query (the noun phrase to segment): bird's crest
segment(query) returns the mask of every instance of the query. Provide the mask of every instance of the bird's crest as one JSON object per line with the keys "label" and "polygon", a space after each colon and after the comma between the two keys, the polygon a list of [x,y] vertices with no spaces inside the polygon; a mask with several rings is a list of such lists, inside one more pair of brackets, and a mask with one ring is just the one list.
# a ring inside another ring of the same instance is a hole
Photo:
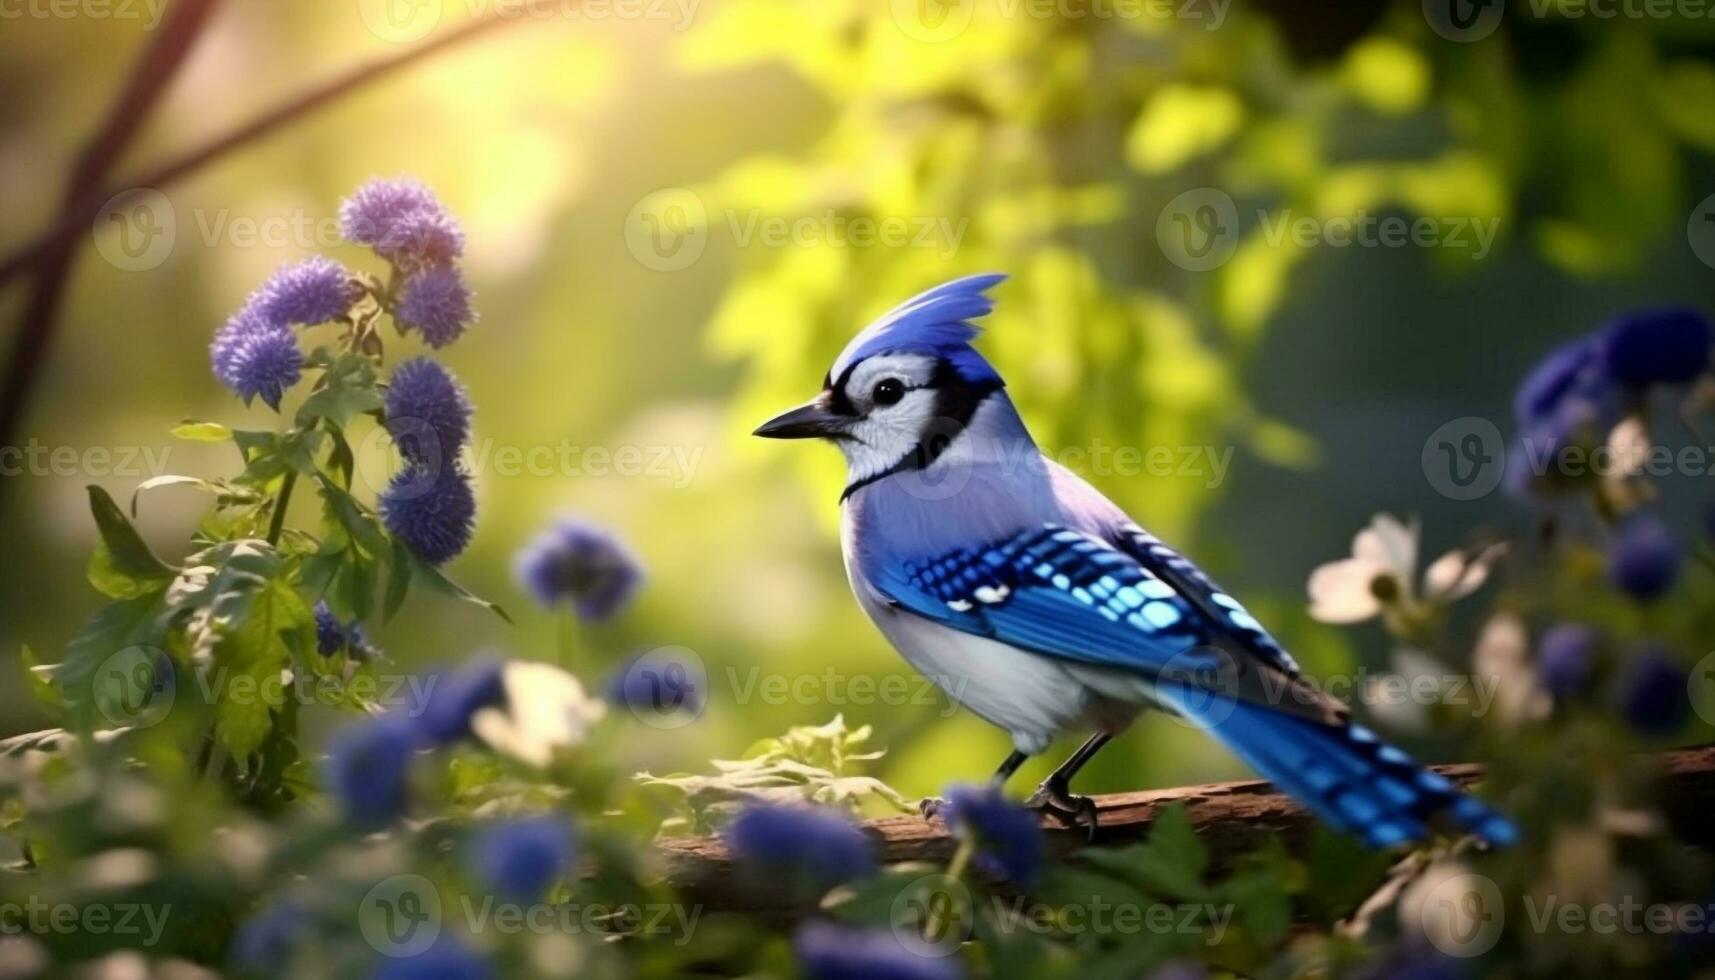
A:
{"label": "bird's crest", "polygon": [[985,291],[1007,278],[1004,274],[991,273],[966,276],[935,287],[909,299],[869,325],[852,339],[836,360],[829,377],[838,380],[851,366],[876,354],[902,352],[933,354],[947,359],[967,381],[1000,381],[994,369],[969,344],[980,331],[971,321],[990,313],[994,304]]}

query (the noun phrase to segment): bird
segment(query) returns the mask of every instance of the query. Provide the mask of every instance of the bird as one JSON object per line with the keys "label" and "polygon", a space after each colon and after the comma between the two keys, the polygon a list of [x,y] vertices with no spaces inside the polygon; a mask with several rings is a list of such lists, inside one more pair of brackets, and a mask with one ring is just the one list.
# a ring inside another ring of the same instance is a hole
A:
{"label": "bird", "polygon": [[1260,622],[1189,559],[1147,531],[1082,478],[1044,454],[1032,438],[999,373],[973,344],[1003,273],[956,278],[903,302],[856,334],[835,359],[815,397],[754,429],[759,438],[828,440],[843,452],[848,477],[840,497],[842,554],[850,586],[862,610],[903,658],[961,706],[1010,734],[1012,749],[991,780],[997,787],[1062,734],[1087,734],[1086,740],[1024,802],[1094,836],[1098,818],[1092,800],[1071,793],[1071,779],[1102,747],[1148,709],[1168,712],[1198,727],[1329,824],[1377,849],[1421,841],[1444,825],[1498,847],[1516,842],[1518,831],[1508,818],[1353,720],[1349,708],[1315,685]]}

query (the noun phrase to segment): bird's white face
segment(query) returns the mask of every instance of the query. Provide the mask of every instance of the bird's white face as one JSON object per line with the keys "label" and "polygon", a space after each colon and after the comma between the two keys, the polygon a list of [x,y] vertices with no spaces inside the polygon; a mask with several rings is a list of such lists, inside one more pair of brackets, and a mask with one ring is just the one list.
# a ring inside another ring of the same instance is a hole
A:
{"label": "bird's white face", "polygon": [[853,417],[835,441],[848,462],[848,484],[868,479],[898,464],[936,434],[938,393],[934,383],[937,360],[917,353],[874,356],[854,366],[833,401],[849,407]]}
{"label": "bird's white face", "polygon": [[893,473],[931,467],[940,456],[963,437],[979,405],[1000,387],[999,382],[972,382],[962,377],[947,360],[925,353],[895,352],[874,355],[850,366],[839,378],[830,378],[821,394],[805,405],[784,414],[756,429],[756,435],[774,438],[823,438],[838,444],[848,463],[847,495],[863,485]]}

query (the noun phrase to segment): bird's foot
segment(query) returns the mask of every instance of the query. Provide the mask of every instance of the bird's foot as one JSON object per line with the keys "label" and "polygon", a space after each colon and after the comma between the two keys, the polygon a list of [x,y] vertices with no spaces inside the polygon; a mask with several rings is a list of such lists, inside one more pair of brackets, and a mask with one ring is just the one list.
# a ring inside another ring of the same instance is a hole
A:
{"label": "bird's foot", "polygon": [[1095,803],[1091,798],[1072,794],[1064,783],[1050,779],[1043,782],[1025,802],[1025,806],[1048,813],[1068,828],[1084,825],[1087,829],[1088,837],[1093,840],[1099,825],[1098,811]]}
{"label": "bird's foot", "polygon": [[926,822],[941,816],[946,806],[946,801],[938,797],[925,797],[918,802],[918,809],[921,816]]}

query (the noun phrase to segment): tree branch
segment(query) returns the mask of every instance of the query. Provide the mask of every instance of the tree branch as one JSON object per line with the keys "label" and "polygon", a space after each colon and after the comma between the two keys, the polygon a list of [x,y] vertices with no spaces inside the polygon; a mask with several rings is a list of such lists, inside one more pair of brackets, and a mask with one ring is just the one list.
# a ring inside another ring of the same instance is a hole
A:
{"label": "tree branch", "polygon": [[[1145,839],[1158,814],[1173,804],[1183,803],[1195,828],[1220,867],[1267,836],[1277,837],[1294,853],[1304,853],[1317,818],[1264,781],[1244,781],[1110,795],[1095,798],[1101,824],[1094,843],[1107,846],[1121,845]],[[784,893],[758,892],[751,877],[736,874],[732,859],[720,837],[669,838],[659,843],[670,881],[686,901],[721,910],[745,910],[778,914],[798,913]],[[1715,745],[1667,752],[1640,760],[1658,770],[1659,804],[1677,837],[1708,846],[1715,842],[1715,831],[1706,817],[1715,803]],[[944,865],[958,845],[940,821],[908,816],[869,821],[865,826],[886,863],[921,861]],[[1068,829],[1050,819],[1043,820],[1049,852],[1058,857],[1089,845],[1084,829]],[[1482,766],[1467,763],[1431,767],[1458,784],[1468,785],[1483,778]]]}

